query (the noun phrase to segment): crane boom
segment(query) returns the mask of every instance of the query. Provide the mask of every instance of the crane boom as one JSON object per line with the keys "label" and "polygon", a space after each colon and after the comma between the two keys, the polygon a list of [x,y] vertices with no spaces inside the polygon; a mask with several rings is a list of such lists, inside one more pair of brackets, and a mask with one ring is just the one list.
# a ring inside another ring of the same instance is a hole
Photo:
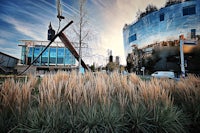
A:
{"label": "crane boom", "polygon": [[64,19],[64,16],[62,16],[61,4],[60,0],[56,0],[57,8],[57,13],[58,11],[57,19],[58,17],[61,22],[61,19]]}

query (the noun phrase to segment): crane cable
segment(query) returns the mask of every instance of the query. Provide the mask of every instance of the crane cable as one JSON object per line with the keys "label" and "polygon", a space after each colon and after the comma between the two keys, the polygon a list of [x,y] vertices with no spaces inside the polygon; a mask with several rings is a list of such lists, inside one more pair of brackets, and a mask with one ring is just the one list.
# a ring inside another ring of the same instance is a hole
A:
{"label": "crane cable", "polygon": [[66,18],[62,16],[62,13],[60,0],[57,0],[57,10],[58,14],[57,17],[59,21],[57,33],[59,32],[61,25],[61,20]]}

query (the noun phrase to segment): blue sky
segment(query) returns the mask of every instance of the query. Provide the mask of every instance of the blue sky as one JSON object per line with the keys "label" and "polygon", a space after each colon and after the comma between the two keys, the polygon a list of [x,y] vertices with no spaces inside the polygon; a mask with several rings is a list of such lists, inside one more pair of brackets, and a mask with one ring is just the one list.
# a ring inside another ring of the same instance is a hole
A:
{"label": "blue sky", "polygon": [[[136,13],[139,9],[143,11],[148,4],[155,4],[158,8],[164,5],[165,0],[103,0],[88,0],[86,5],[87,23],[86,29],[89,31],[90,35],[89,39],[87,41],[90,53],[86,60],[89,60],[93,62],[97,62],[100,60],[104,66],[107,55],[108,48],[110,51],[111,49],[114,56],[120,56],[121,62],[123,65],[125,62],[123,46],[123,42],[122,29],[125,23],[132,23],[135,19]],[[58,23],[56,5],[56,0],[0,0],[0,51],[18,58],[20,59],[21,49],[18,45],[22,43],[18,40],[47,40],[47,33],[49,22],[51,22],[54,29],[57,30],[58,28]],[[71,20],[75,21],[73,25],[68,29],[65,32],[71,41],[76,41],[76,38],[73,32],[73,28],[76,27],[77,22],[76,21],[78,10],[78,0],[61,0],[62,5],[63,15],[66,19],[61,22],[61,28],[65,25]]]}

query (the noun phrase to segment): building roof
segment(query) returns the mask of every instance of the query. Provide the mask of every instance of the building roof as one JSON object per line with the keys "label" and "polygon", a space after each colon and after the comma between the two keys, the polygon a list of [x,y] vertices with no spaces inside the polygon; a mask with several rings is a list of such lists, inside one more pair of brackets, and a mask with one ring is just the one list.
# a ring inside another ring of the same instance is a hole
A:
{"label": "building roof", "polygon": [[20,60],[17,58],[12,56],[2,52],[0,52],[0,54],[10,57],[11,58],[15,58],[13,59]]}
{"label": "building roof", "polygon": [[[48,45],[50,41],[46,41],[32,40],[21,40],[19,41],[25,44],[20,44],[17,46],[26,46],[30,47],[39,46],[47,46]],[[64,42],[55,41],[51,43],[53,44],[49,45],[52,47],[64,47],[66,46],[62,43]],[[78,47],[78,43],[74,42],[70,42],[74,45],[75,48]]]}

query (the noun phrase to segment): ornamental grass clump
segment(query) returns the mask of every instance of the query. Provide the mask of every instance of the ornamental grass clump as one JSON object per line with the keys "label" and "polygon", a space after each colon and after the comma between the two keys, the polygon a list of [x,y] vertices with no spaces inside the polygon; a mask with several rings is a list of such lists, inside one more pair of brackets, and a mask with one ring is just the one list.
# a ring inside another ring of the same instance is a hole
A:
{"label": "ornamental grass clump", "polygon": [[[54,132],[109,132],[122,132],[127,133],[131,132],[138,133],[160,133],[164,132],[173,133],[182,133],[191,131],[192,125],[196,126],[191,120],[195,120],[198,126],[198,108],[187,108],[191,106],[198,106],[197,102],[199,99],[199,92],[197,88],[199,87],[199,78],[191,76],[191,77],[177,81],[165,79],[164,80],[154,79],[143,81],[136,74],[122,75],[116,72],[110,74],[100,73],[95,73],[87,72],[83,75],[75,72],[75,71],[69,73],[59,71],[54,74],[47,74],[42,78],[38,80],[36,76],[30,75],[27,82],[17,82],[12,79],[5,81],[1,87],[0,96],[1,103],[0,107],[0,127],[2,132]],[[190,83],[190,87],[185,86]]]}
{"label": "ornamental grass clump", "polygon": [[188,75],[188,77],[184,78],[183,78],[178,82],[175,85],[174,83],[174,87],[169,88],[174,98],[174,103],[177,107],[181,108],[188,118],[188,128],[190,131],[191,132],[199,132],[200,130],[200,103],[200,78],[196,76],[192,75]]}
{"label": "ornamental grass clump", "polygon": [[134,96],[129,95],[130,97],[128,98],[129,102],[127,104],[126,113],[125,111],[125,116],[128,122],[128,126],[129,132],[141,133],[146,132],[144,133],[167,132],[173,132],[180,133],[185,132],[185,128],[184,127],[186,123],[186,118],[183,112],[177,108],[173,106],[173,99],[169,90],[163,89],[161,83],[160,85],[161,80],[153,79],[149,81],[140,81],[139,84],[133,87],[131,93]]}
{"label": "ornamental grass clump", "polygon": [[8,79],[3,83],[1,88],[0,89],[0,128],[2,132],[9,132],[7,131],[12,130],[13,127],[17,127],[18,122],[24,120],[26,116],[24,115],[26,114],[31,103],[32,101],[33,103],[34,99],[31,93],[34,88],[32,87],[36,86],[36,82],[34,78],[32,77],[30,77],[30,79],[27,83],[16,81],[13,79]]}

